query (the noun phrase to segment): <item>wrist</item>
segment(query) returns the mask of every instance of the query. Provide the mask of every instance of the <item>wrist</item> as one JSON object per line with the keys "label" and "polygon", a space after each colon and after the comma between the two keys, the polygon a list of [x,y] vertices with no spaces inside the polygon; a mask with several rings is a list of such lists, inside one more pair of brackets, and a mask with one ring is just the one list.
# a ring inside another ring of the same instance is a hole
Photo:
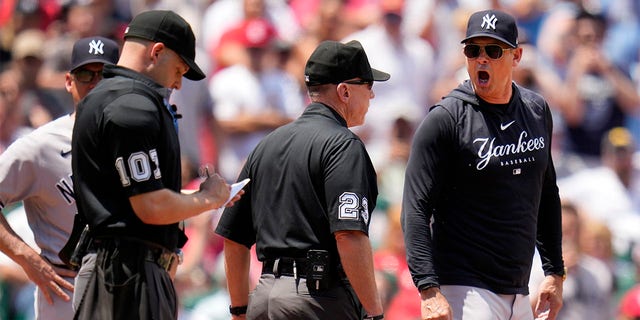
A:
{"label": "wrist", "polygon": [[232,315],[236,315],[237,316],[241,315],[246,314],[248,306],[246,305],[242,305],[244,306],[240,306],[232,307],[234,306],[229,306],[229,310]]}
{"label": "wrist", "polygon": [[380,320],[384,319],[384,314],[381,314],[373,316],[369,315],[366,315],[363,320]]}
{"label": "wrist", "polygon": [[562,272],[552,274],[552,276],[558,277],[564,282],[566,280],[567,276],[567,268],[565,267]]}
{"label": "wrist", "polygon": [[431,283],[424,285],[420,286],[419,291],[419,295],[422,298],[433,295],[435,292],[439,291],[440,287],[439,284],[435,283]]}
{"label": "wrist", "polygon": [[439,283],[435,282],[428,282],[430,283],[421,284],[418,288],[418,289],[420,292],[425,291],[432,288],[438,288],[439,290],[440,286]]}

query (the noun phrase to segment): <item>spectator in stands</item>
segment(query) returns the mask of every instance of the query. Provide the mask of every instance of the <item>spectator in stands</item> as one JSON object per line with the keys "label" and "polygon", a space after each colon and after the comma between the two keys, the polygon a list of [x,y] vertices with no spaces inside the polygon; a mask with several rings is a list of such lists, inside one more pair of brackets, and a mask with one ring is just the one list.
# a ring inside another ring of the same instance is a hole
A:
{"label": "spectator in stands", "polygon": [[19,83],[18,83],[20,75],[13,70],[8,70],[0,73],[0,154],[14,141],[21,136],[26,134],[33,129],[28,126],[21,108],[18,103]]}
{"label": "spectator in stands", "polygon": [[[560,311],[557,319],[568,320],[581,320],[585,319],[596,320],[610,320],[613,315],[612,300],[614,284],[614,279],[612,271],[606,263],[600,259],[592,256],[583,250],[581,244],[585,226],[588,222],[580,215],[576,206],[569,202],[565,202],[562,206],[563,257],[567,271],[567,277],[563,285],[563,307]],[[543,275],[537,271],[541,269],[534,265],[529,287],[533,291],[530,297],[536,297],[537,285],[542,279]],[[537,302],[532,298],[532,307]],[[539,258],[533,260],[539,265]],[[613,258],[610,253],[609,261]]]}
{"label": "spectator in stands", "polygon": [[22,111],[25,117],[25,123],[30,126],[36,128],[48,122],[53,119],[65,114],[71,112],[70,104],[64,105],[57,99],[54,91],[47,88],[43,88],[38,81],[38,78],[42,69],[44,59],[46,35],[38,29],[28,29],[17,34],[13,44],[12,53],[12,62],[9,69],[14,71],[13,75],[18,81],[18,90],[15,103]]}
{"label": "spectator in stands", "polygon": [[275,50],[277,35],[273,26],[266,19],[251,19],[242,21],[223,34],[219,47],[220,51],[233,52],[220,54],[234,58],[236,62],[214,74],[211,79],[209,90],[215,106],[214,114],[222,130],[222,140],[219,145],[219,169],[222,176],[229,180],[235,180],[246,157],[262,138],[272,130],[290,121],[298,114],[303,103],[303,94],[294,79],[282,70],[282,66],[269,60],[277,57]]}
{"label": "spectator in stands", "polygon": [[640,172],[633,164],[633,157],[636,150],[636,143],[629,131],[621,127],[616,127],[606,132],[600,144],[602,152],[599,166],[579,171],[558,181],[561,198],[571,201],[583,212],[589,217],[605,223],[612,230],[616,253],[620,254],[628,251],[630,243],[640,241],[640,236],[636,230],[640,230]]}
{"label": "spectator in stands", "polygon": [[385,318],[391,319],[414,320],[420,319],[420,298],[415,292],[415,287],[413,284],[405,256],[405,249],[403,236],[400,221],[401,208],[399,202],[390,206],[387,210],[387,227],[385,235],[380,248],[374,252],[374,268],[377,274],[383,278],[387,283],[388,290],[382,291],[385,286],[379,286],[385,310]]}
{"label": "spectator in stands", "polygon": [[437,71],[434,67],[434,49],[427,41],[414,34],[406,33],[402,28],[404,12],[404,0],[382,0],[379,6],[377,22],[360,31],[348,35],[343,41],[356,40],[360,41],[367,52],[371,63],[379,66],[394,75],[385,86],[376,89],[376,99],[372,100],[365,124],[359,127],[355,128],[355,132],[362,138],[366,145],[376,170],[381,170],[389,163],[388,156],[391,151],[391,139],[392,131],[397,120],[401,118],[409,122],[412,127],[416,127],[427,113],[427,106],[432,104],[430,95],[434,77]]}
{"label": "spectator in stands", "polygon": [[582,10],[575,19],[575,43],[568,61],[564,87],[563,91],[566,96],[561,106],[561,112],[567,127],[568,148],[586,157],[592,157],[596,163],[601,153],[600,142],[605,132],[614,127],[623,126],[628,115],[640,110],[640,97],[629,77],[620,71],[605,55],[603,48],[603,41],[606,30],[606,22],[602,16],[591,14]]}

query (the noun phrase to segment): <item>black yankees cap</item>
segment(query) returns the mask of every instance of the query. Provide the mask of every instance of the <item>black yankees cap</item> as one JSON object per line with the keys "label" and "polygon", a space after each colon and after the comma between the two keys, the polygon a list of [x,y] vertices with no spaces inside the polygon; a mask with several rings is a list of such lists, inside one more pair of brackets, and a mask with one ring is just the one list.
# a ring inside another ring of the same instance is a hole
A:
{"label": "black yankees cap", "polygon": [[152,10],[143,12],[134,17],[125,30],[124,34],[124,38],[133,37],[140,38],[156,42],[161,42],[180,56],[190,68],[184,76],[189,79],[194,80],[201,80],[205,78],[205,75],[195,62],[195,37],[190,25],[181,17],[172,11],[156,10]]}
{"label": "black yankees cap", "polygon": [[75,42],[72,50],[71,59],[71,71],[73,71],[80,67],[90,63],[117,64],[119,57],[119,45],[111,39],[99,36],[95,36],[93,37],[89,37],[83,38]]}
{"label": "black yankees cap", "polygon": [[518,45],[518,31],[515,18],[509,14],[498,10],[486,10],[473,13],[468,20],[466,36],[460,43],[465,43],[470,39],[478,37],[490,37],[501,41],[516,49]]}
{"label": "black yankees cap", "polygon": [[340,42],[327,40],[322,42],[313,52],[307,62],[305,68],[305,81],[308,86],[333,83],[336,84],[346,80],[358,77],[366,81],[385,81],[390,78],[390,74],[371,68],[366,54],[361,44],[357,41],[353,40],[345,44]]}

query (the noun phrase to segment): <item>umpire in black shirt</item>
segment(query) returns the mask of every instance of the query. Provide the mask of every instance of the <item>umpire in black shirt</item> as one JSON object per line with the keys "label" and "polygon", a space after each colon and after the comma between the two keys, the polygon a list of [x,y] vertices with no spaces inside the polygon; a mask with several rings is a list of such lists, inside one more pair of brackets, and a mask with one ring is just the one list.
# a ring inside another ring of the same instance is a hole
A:
{"label": "umpire in black shirt", "polygon": [[177,318],[178,307],[176,292],[171,278],[180,262],[180,249],[187,240],[180,222],[201,212],[222,207],[230,196],[230,186],[218,175],[214,174],[203,181],[198,191],[191,194],[181,194],[180,151],[176,108],[167,103],[171,90],[181,88],[183,77],[193,80],[202,80],[206,76],[195,63],[195,38],[189,23],[172,11],[151,10],[140,13],[130,23],[124,33],[124,44],[117,65],[105,65],[103,72],[104,79],[80,102],[72,137],[72,167],[78,214],[89,224],[89,243],[76,279],[76,289],[74,293],[75,319],[139,319],[169,320]]}
{"label": "umpire in black shirt", "polygon": [[[375,284],[371,247],[368,236],[370,217],[375,206],[377,194],[376,174],[363,142],[347,128],[363,124],[370,100],[375,96],[372,90],[373,81],[387,81],[390,75],[371,68],[365,52],[359,42],[353,41],[346,44],[327,40],[320,44],[311,55],[305,67],[305,79],[312,102],[297,120],[277,129],[265,138],[250,154],[238,179],[251,178],[244,197],[233,207],[225,210],[215,231],[225,238],[226,275],[231,299],[230,311],[235,319],[240,319],[246,314],[246,319],[382,319],[382,306]],[[249,299],[249,281],[250,247],[255,244],[258,258],[263,264],[262,275],[256,288]]]}

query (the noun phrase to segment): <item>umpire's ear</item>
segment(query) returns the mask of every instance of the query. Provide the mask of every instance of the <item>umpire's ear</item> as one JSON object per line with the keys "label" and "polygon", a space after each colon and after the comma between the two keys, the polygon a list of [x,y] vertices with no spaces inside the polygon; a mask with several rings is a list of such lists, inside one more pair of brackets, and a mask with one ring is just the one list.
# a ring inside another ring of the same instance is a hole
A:
{"label": "umpire's ear", "polygon": [[336,88],[336,90],[338,97],[342,103],[347,103],[349,99],[349,87],[347,84],[343,83],[339,83]]}

